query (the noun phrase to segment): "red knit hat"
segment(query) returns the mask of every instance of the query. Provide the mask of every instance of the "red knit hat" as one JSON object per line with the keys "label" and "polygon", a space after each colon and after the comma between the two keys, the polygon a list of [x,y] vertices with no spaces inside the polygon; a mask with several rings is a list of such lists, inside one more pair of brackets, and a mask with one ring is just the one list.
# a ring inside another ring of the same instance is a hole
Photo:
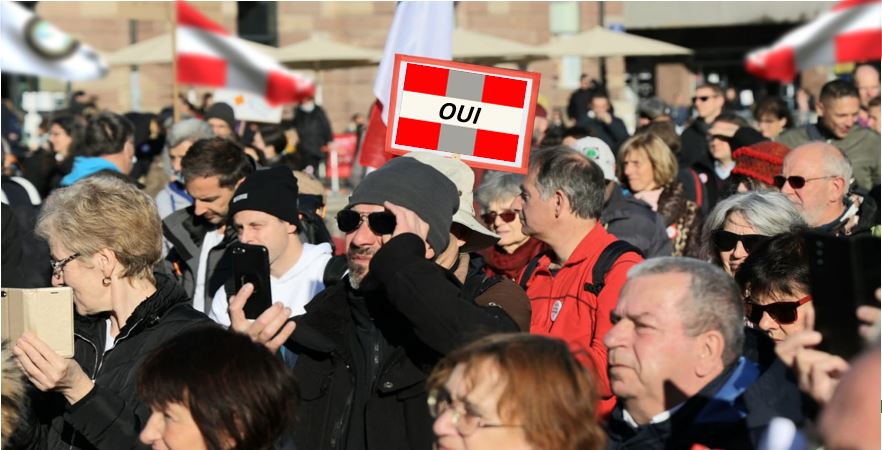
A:
{"label": "red knit hat", "polygon": [[791,149],[783,144],[771,141],[764,141],[748,146],[739,148],[732,153],[736,163],[736,167],[732,170],[732,174],[740,174],[760,181],[769,185],[773,185],[773,177],[781,173],[784,158]]}

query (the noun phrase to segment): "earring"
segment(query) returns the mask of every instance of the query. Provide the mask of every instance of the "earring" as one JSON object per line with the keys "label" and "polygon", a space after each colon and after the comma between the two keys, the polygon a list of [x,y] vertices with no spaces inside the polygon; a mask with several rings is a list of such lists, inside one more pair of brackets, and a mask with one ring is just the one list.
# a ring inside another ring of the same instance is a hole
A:
{"label": "earring", "polygon": [[112,279],[109,277],[104,277],[102,280],[102,285],[106,287],[111,285]]}

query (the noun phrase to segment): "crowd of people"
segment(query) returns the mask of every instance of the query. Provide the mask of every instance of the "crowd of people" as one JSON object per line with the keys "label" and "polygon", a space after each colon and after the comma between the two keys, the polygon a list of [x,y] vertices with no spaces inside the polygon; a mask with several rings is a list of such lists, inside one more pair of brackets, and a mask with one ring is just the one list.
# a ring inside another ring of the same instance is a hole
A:
{"label": "crowd of people", "polygon": [[[25,145],[17,128],[3,129],[2,279],[5,288],[68,286],[74,295],[74,358],[62,358],[33,332],[3,345],[3,448],[156,449],[751,449],[803,448],[870,449],[879,446],[880,296],[851,285],[852,298],[835,298],[865,342],[859,355],[838,354],[825,344],[838,337],[816,331],[823,310],[810,242],[820,236],[879,247],[880,210],[879,66],[863,63],[850,78],[831,80],[820,90],[813,118],[803,91],[793,112],[783,97],[760,98],[750,117],[727,106],[727,88],[709,82],[696,87],[691,120],[681,124],[658,98],[641,102],[638,128],[631,134],[612,110],[609,93],[586,77],[571,98],[566,119],[538,123],[526,175],[472,169],[460,160],[422,151],[395,158],[355,182],[346,205],[326,218],[325,186],[318,176],[332,127],[312,98],[295,107],[293,118],[278,125],[239,122],[225,103],[185,104],[179,121],[167,109],[157,115],[101,111],[77,92],[66,110],[45,118],[41,137]],[[257,287],[237,279],[232,252],[242,243],[265,248],[272,304],[252,320],[244,312]],[[853,280],[820,278],[820,283],[841,285]]]}

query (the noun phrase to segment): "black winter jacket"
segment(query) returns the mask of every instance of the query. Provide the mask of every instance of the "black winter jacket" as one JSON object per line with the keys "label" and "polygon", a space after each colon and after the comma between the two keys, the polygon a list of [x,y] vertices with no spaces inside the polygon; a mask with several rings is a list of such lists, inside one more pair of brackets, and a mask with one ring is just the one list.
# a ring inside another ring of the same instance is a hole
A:
{"label": "black winter jacket", "polygon": [[750,329],[745,329],[745,343],[742,358],[747,364],[759,369],[758,375],[736,398],[734,403],[725,402],[720,393],[722,387],[734,377],[737,363],[732,364],[663,422],[642,426],[635,430],[623,420],[623,411],[621,403],[616,406],[607,425],[608,450],[631,449],[649,450],[660,449],[691,449],[696,443],[708,448],[720,448],[730,450],[755,449],[773,417],[784,417],[795,423],[798,428],[804,426],[806,421],[803,411],[806,406],[794,375],[774,353],[774,345],[768,337]]}
{"label": "black winter jacket", "polygon": [[[360,291],[353,290],[347,280],[325,290],[306,306],[306,314],[295,318],[298,330],[285,346],[299,355],[294,370],[300,384],[301,402],[295,436],[297,447],[303,449],[337,449],[354,448],[394,450],[431,449],[433,440],[432,421],[428,413],[425,381],[432,368],[443,355],[471,340],[491,333],[517,331],[517,325],[498,307],[483,307],[461,296],[462,286],[451,274],[423,256],[424,243],[414,234],[404,234],[391,239],[372,257],[369,275],[363,280]],[[374,326],[375,367],[366,366],[363,352],[359,349],[357,323],[364,324],[354,306],[367,311]],[[364,386],[365,370],[377,373],[371,386],[356,392],[356,385]],[[298,339],[297,334],[310,330],[311,339]]]}
{"label": "black winter jacket", "polygon": [[138,436],[149,418],[150,408],[139,399],[137,392],[137,369],[148,353],[170,338],[194,326],[214,323],[203,314],[192,309],[189,298],[171,279],[161,274],[157,274],[157,291],[136,308],[118,335],[113,348],[105,352],[107,314],[85,317],[77,316],[75,320],[75,353],[74,358],[95,384],[92,390],[74,405],[69,405],[64,397],[58,392],[34,393],[37,397],[31,402],[39,424],[39,442],[33,443],[32,448],[56,449],[90,449],[115,450],[147,448],[139,443]]}
{"label": "black winter jacket", "polygon": [[663,256],[672,256],[672,243],[666,232],[666,226],[663,218],[651,209],[648,204],[632,196],[625,196],[617,184],[613,189],[610,197],[607,201],[601,214],[601,220],[608,232],[640,249],[644,256],[648,258]]}

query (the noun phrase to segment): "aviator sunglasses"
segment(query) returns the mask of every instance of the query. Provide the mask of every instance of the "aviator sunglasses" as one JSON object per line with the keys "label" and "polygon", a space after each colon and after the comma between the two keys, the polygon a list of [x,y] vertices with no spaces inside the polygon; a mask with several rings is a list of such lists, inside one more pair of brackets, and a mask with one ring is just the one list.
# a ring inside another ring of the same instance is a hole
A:
{"label": "aviator sunglasses", "polygon": [[753,251],[758,245],[768,238],[767,236],[759,235],[741,235],[722,230],[713,231],[712,237],[714,244],[719,251],[729,251],[734,250],[738,242],[741,242],[745,250],[749,253]]}
{"label": "aviator sunglasses", "polygon": [[369,228],[375,233],[381,235],[392,234],[395,229],[396,221],[394,214],[388,211],[384,211],[369,213],[360,213],[350,209],[345,209],[338,212],[336,216],[337,224],[341,232],[348,233],[357,230],[362,224],[365,218],[367,218]]}
{"label": "aviator sunglasses", "polygon": [[484,223],[488,225],[495,223],[497,216],[501,218],[504,222],[509,223],[514,221],[517,217],[517,213],[511,210],[505,210],[498,213],[494,211],[488,212],[480,216]]}
{"label": "aviator sunglasses", "polygon": [[807,295],[797,301],[779,302],[762,305],[753,303],[749,298],[745,305],[745,312],[749,321],[755,324],[759,323],[764,313],[768,313],[771,318],[780,324],[793,324],[798,318],[798,307],[813,300],[811,296]]}
{"label": "aviator sunglasses", "polygon": [[807,182],[812,181],[828,178],[835,178],[835,176],[828,176],[809,178],[805,178],[801,176],[793,176],[785,177],[782,175],[776,175],[773,179],[774,184],[778,189],[782,189],[788,182],[793,189],[800,189],[804,187]]}

